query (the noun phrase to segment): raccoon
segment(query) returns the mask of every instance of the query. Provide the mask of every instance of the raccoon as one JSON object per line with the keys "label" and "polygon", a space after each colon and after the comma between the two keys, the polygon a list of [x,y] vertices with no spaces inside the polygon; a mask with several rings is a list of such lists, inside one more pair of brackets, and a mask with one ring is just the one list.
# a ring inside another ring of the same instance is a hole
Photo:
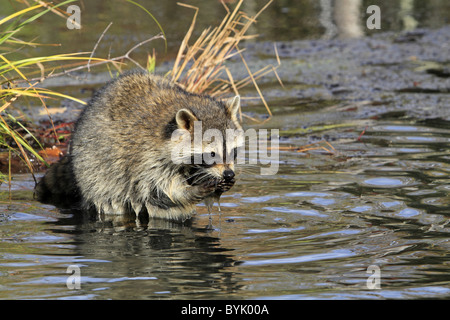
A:
{"label": "raccoon", "polygon": [[[239,95],[223,102],[209,96],[191,93],[162,77],[143,72],[132,72],[120,76],[107,84],[95,94],[76,122],[68,154],[57,163],[52,165],[36,187],[37,199],[43,202],[71,198],[79,200],[83,209],[95,209],[98,213],[122,215],[131,212],[138,214],[146,211],[150,217],[184,221],[192,216],[198,203],[204,201],[209,205],[235,184],[235,169],[236,151],[240,139],[215,139],[211,141],[201,141],[200,145],[192,143],[199,133],[198,123],[202,134],[212,129],[226,138],[228,130],[243,130],[236,116],[240,105]],[[174,161],[174,156],[181,147],[183,142],[189,141],[189,152],[181,157],[182,161]],[[209,157],[219,161],[204,161]]]}

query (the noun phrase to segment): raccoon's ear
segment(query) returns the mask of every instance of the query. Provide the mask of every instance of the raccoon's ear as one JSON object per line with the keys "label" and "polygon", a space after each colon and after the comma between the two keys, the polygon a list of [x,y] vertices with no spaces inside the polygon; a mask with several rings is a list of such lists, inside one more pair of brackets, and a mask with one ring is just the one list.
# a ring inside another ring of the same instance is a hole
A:
{"label": "raccoon's ear", "polygon": [[180,129],[184,129],[189,131],[193,131],[194,127],[194,121],[198,121],[197,119],[192,112],[186,109],[181,109],[177,112],[175,120],[176,119],[177,124]]}
{"label": "raccoon's ear", "polygon": [[232,119],[238,118],[237,117],[237,113],[240,108],[240,96],[238,95],[234,96],[236,97],[231,98],[226,101],[226,105],[227,111],[231,118]]}

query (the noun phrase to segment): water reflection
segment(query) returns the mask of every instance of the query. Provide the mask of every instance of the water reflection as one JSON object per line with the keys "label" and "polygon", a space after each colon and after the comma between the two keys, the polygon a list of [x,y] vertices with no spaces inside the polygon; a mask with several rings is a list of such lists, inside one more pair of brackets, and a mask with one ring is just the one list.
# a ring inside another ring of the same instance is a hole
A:
{"label": "water reflection", "polygon": [[400,6],[399,17],[403,23],[404,30],[409,31],[416,29],[418,22],[415,18],[413,14],[414,10],[414,1],[412,0],[401,0],[400,2]]}
{"label": "water reflection", "polygon": [[284,258],[272,259],[259,260],[247,261],[243,263],[243,266],[254,266],[271,265],[282,264],[301,263],[310,262],[320,260],[326,260],[338,258],[343,258],[351,256],[355,254],[350,250],[334,250],[327,253],[314,254],[295,257]]}
{"label": "water reflection", "polygon": [[[305,39],[330,38],[337,36],[348,38],[355,38],[378,32],[412,30],[416,28],[439,27],[446,24],[450,16],[449,1],[442,0],[414,2],[410,0],[379,0],[375,1],[359,0],[300,0],[277,0],[263,13],[251,32],[261,35],[260,39],[273,41]],[[41,17],[39,27],[29,31],[29,40],[38,37],[41,43],[62,43],[61,52],[91,51],[98,38],[107,25],[112,22],[114,23],[95,52],[101,57],[122,55],[125,49],[158,33],[160,29],[146,13],[130,3],[115,0],[110,2],[98,1],[84,1],[81,6],[82,30],[76,31],[67,29],[64,19],[55,19],[52,14]],[[193,10],[179,6],[176,1],[162,1],[150,0],[143,4],[158,20],[168,37],[169,57],[174,55],[190,24],[193,16]],[[198,31],[220,21],[225,14],[225,10],[219,1],[190,0],[189,4],[201,8],[197,19]],[[382,30],[367,30],[365,22],[369,15],[364,13],[369,5],[377,5],[381,8]],[[245,0],[242,8],[250,14],[257,12],[268,1],[264,0]],[[6,15],[12,13],[14,9],[10,1],[0,0],[1,14]],[[58,47],[39,47],[33,49],[41,55],[49,55],[57,53]],[[160,60],[165,53],[163,42],[151,44],[157,46]],[[177,23],[173,23],[173,17],[177,17]],[[143,54],[138,50],[135,54]]]}
{"label": "water reflection", "polygon": [[409,179],[404,180],[392,178],[383,177],[381,178],[373,178],[365,180],[364,183],[369,186],[374,186],[387,188],[391,188],[403,186],[403,185],[408,184],[407,181]]}
{"label": "water reflection", "polygon": [[326,39],[330,39],[336,36],[343,38],[358,38],[364,35],[362,24],[362,20],[360,18],[362,10],[361,11],[362,0],[338,0],[334,1],[328,0],[321,0],[320,2],[321,12],[319,17],[320,23],[325,27],[325,32],[322,38]]}
{"label": "water reflection", "polygon": [[[211,224],[205,207],[199,206],[196,218],[184,224],[130,217],[110,219],[91,217],[72,210],[58,210],[54,207],[34,203],[30,195],[31,177],[17,178],[12,187],[16,201],[12,204],[1,204],[0,225],[0,297],[15,298],[125,299],[162,298],[172,299],[251,298],[311,299],[334,298],[403,298],[446,297],[450,294],[448,258],[450,226],[448,206],[449,200],[448,175],[449,174],[448,143],[414,140],[407,147],[419,151],[412,154],[403,152],[404,144],[394,138],[426,135],[433,139],[447,137],[450,132],[446,128],[409,122],[402,125],[396,121],[382,120],[360,140],[348,139],[347,128],[329,132],[340,154],[332,156],[312,153],[309,157],[301,157],[295,152],[283,152],[279,175],[272,177],[249,173],[243,174],[231,193],[223,197],[222,213],[213,212]],[[371,265],[379,266],[382,273],[381,289],[376,291],[367,289],[367,268]],[[67,268],[72,264],[81,268],[81,290],[67,290]],[[291,137],[284,140],[289,146],[304,142],[301,137]],[[392,141],[388,144],[380,143],[380,139]]]}
{"label": "water reflection", "polygon": [[[182,224],[156,219],[150,220],[129,218],[102,219],[87,219],[78,212],[65,211],[64,214],[72,214],[72,218],[62,219],[58,223],[65,225],[74,225],[75,229],[70,232],[74,235],[73,242],[77,244],[72,255],[81,256],[90,263],[81,266],[83,292],[98,291],[102,298],[140,299],[144,298],[169,297],[188,298],[193,295],[206,298],[212,292],[220,292],[224,294],[238,290],[241,285],[234,277],[234,272],[226,270],[240,263],[232,254],[232,249],[223,246],[219,237],[215,236],[210,228],[193,226],[192,221]],[[138,291],[134,290],[135,285],[139,287]]]}

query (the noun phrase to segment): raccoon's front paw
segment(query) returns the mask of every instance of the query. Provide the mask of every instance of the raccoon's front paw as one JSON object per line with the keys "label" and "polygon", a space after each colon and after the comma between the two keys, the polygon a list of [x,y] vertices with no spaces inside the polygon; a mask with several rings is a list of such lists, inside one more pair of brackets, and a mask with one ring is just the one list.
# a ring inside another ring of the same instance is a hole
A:
{"label": "raccoon's front paw", "polygon": [[217,183],[216,192],[218,191],[221,193],[225,192],[231,189],[235,183],[235,178],[228,180],[222,180]]}
{"label": "raccoon's front paw", "polygon": [[217,181],[213,179],[204,182],[198,185],[192,186],[192,187],[194,191],[194,197],[196,201],[200,201],[204,199],[204,198],[212,193],[216,190],[217,182]]}

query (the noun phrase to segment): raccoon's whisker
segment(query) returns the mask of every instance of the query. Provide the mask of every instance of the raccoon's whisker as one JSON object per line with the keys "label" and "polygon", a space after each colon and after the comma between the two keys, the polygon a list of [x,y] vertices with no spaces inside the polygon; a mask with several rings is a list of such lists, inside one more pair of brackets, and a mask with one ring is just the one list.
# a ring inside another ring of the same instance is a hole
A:
{"label": "raccoon's whisker", "polygon": [[210,174],[204,173],[203,174],[197,177],[192,183],[193,184],[199,183],[205,181],[206,179],[209,175]]}
{"label": "raccoon's whisker", "polygon": [[242,169],[249,169],[260,168],[260,165],[254,164],[256,165],[251,164],[249,165],[238,165],[237,168]]}
{"label": "raccoon's whisker", "polygon": [[197,172],[193,174],[188,176],[184,179],[182,181],[184,182],[193,178],[197,176],[197,179],[199,175],[204,174],[203,172]]}
{"label": "raccoon's whisker", "polygon": [[190,183],[193,184],[198,183],[204,181],[209,175],[207,172],[203,171],[201,167],[199,166],[193,166],[195,167],[193,168],[198,170],[184,179],[184,181],[189,181],[187,180],[195,179]]}
{"label": "raccoon's whisker", "polygon": [[236,170],[237,172],[237,174],[243,174],[247,173],[250,174],[254,174],[258,172],[256,171],[260,169],[260,168],[256,166],[254,167],[241,168],[241,167]]}

